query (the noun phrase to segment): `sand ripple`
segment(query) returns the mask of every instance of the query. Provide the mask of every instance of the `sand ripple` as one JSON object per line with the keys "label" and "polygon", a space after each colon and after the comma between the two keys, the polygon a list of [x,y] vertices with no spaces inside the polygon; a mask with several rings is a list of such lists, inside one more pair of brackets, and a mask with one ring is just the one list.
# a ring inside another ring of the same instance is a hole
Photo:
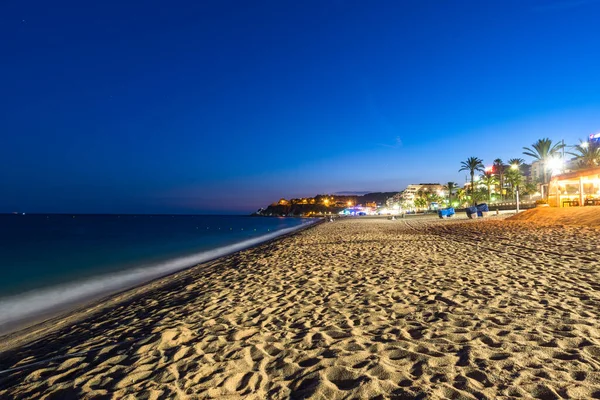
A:
{"label": "sand ripple", "polygon": [[[0,375],[0,398],[190,398],[329,398],[433,398],[474,399],[518,397],[547,399],[570,398],[600,398],[600,231],[590,228],[549,227],[502,220],[445,220],[418,218],[393,221],[382,219],[352,219],[325,224],[184,272],[94,308],[74,324],[60,325],[28,344],[17,347],[6,345],[0,359],[2,371],[53,357],[61,358]],[[18,335],[4,339],[12,344]]]}

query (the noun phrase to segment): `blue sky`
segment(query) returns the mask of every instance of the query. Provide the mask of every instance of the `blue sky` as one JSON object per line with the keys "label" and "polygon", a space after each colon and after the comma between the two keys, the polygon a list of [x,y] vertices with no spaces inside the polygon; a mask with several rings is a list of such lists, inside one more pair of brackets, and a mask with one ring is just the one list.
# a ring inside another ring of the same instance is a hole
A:
{"label": "blue sky", "polygon": [[0,98],[0,172],[3,183],[0,212],[142,212],[247,213],[278,199],[348,191],[397,191],[414,182],[464,182],[459,163],[472,155],[482,158],[487,166],[496,158],[524,157],[521,149],[544,137],[572,144],[600,130],[600,55],[598,51],[600,0],[525,1],[282,1],[160,1],[52,2],[8,0],[0,3],[0,86],[3,94]]}

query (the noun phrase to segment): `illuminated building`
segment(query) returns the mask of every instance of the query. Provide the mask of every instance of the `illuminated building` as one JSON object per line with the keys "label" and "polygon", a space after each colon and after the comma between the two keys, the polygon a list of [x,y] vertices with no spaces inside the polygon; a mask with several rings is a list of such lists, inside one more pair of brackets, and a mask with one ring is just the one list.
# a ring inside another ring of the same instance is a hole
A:
{"label": "illuminated building", "polygon": [[562,207],[591,205],[600,205],[600,167],[584,169],[553,176],[549,184],[548,199],[549,206]]}

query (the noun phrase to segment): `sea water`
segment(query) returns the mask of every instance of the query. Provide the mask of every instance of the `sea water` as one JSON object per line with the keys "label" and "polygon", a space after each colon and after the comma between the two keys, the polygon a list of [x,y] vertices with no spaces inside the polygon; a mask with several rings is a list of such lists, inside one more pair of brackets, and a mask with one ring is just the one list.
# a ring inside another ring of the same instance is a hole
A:
{"label": "sea water", "polygon": [[298,229],[317,220],[294,218],[267,218],[243,216],[168,215],[0,215],[0,333],[16,321],[33,318],[100,295],[118,291],[251,246]]}

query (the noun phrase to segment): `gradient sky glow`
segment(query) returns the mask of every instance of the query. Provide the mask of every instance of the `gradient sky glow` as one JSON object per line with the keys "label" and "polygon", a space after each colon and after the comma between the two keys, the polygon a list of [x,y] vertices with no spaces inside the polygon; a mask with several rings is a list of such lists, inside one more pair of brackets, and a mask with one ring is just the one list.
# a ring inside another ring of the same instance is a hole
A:
{"label": "gradient sky glow", "polygon": [[287,1],[53,1],[7,0],[0,2],[0,175],[1,181],[0,212],[248,213],[279,199],[345,191],[399,191],[411,183],[466,181],[459,163],[471,156],[481,157],[487,166],[496,158],[524,157],[521,149],[544,137],[573,144],[600,130],[600,0],[535,0]]}

